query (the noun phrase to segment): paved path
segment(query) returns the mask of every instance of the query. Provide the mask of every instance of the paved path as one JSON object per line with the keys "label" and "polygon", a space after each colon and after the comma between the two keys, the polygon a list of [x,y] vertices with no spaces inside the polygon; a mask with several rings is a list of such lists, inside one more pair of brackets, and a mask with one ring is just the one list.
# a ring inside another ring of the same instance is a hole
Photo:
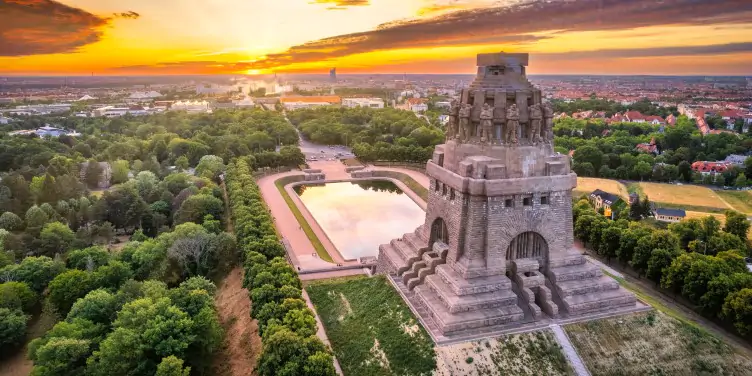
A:
{"label": "paved path", "polygon": [[551,324],[549,327],[553,332],[557,341],[561,346],[567,359],[574,370],[577,376],[591,376],[587,368],[569,339],[569,338],[563,329],[557,324]]}
{"label": "paved path", "polygon": [[[302,289],[302,296],[305,301],[307,305],[314,313],[317,325],[317,332],[316,334],[321,340],[324,344],[331,348],[331,344],[327,336],[324,328],[320,318],[316,311],[314,306],[309,297],[305,289]],[[336,371],[338,375],[343,375],[340,365],[336,357],[332,357],[334,358],[334,366]]]}
{"label": "paved path", "polygon": [[[303,230],[274,183],[278,179],[287,176],[301,174],[298,170],[284,173],[267,176],[262,178],[257,182],[263,197],[272,214],[275,225],[281,236],[289,242],[290,248],[294,251],[298,266],[304,269],[321,269],[335,266],[336,265],[320,259],[316,254],[315,249]],[[327,249],[333,259],[339,253],[335,252],[331,252]],[[322,242],[327,237],[316,234]],[[313,219],[306,219],[311,223]]]}

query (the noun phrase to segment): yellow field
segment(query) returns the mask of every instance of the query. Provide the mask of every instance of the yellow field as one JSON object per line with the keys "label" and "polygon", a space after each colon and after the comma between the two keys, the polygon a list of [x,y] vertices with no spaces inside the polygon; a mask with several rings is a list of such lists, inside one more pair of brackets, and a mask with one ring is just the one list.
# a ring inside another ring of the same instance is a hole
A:
{"label": "yellow field", "polygon": [[596,189],[600,189],[609,193],[616,194],[626,201],[628,200],[628,192],[626,186],[615,180],[595,178],[579,177],[577,179],[577,186],[575,191],[589,194]]}
{"label": "yellow field", "polygon": [[698,206],[727,209],[728,207],[715,192],[707,188],[693,185],[679,185],[641,182],[643,183],[638,183],[644,194],[652,201],[672,204]]}
{"label": "yellow field", "polygon": [[[686,215],[685,219],[689,219],[694,218],[702,219],[708,216],[713,216],[720,221],[721,226],[725,226],[725,215],[716,213],[699,212],[693,211],[686,211]],[[748,234],[748,238],[752,241],[752,230]]]}
{"label": "yellow field", "polygon": [[733,206],[736,210],[743,213],[752,214],[752,191],[716,191],[717,194],[726,201],[729,205]]}

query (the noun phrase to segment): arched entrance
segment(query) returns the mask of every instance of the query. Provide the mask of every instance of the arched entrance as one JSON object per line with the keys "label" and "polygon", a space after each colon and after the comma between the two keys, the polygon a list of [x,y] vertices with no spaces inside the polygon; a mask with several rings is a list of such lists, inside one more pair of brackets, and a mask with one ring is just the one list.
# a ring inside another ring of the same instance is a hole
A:
{"label": "arched entrance", "polygon": [[449,245],[449,235],[448,230],[446,224],[442,218],[436,218],[433,222],[431,226],[431,230],[429,244],[429,249],[433,246],[434,241],[440,241],[445,244]]}
{"label": "arched entrance", "polygon": [[548,253],[548,248],[547,243],[541,235],[535,232],[530,231],[528,232],[524,232],[518,235],[511,241],[506,253],[506,260],[507,262],[519,259],[529,258],[544,261]]}

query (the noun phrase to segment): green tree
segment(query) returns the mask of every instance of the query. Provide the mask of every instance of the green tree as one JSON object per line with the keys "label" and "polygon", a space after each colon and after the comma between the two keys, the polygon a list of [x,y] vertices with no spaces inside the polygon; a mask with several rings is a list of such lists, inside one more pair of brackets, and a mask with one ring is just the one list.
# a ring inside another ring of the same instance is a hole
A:
{"label": "green tree", "polygon": [[747,336],[752,333],[752,288],[746,288],[729,295],[725,300],[722,311],[723,317],[730,322],[732,322],[739,333],[743,336]]}
{"label": "green tree", "polygon": [[0,217],[0,229],[11,231],[17,231],[23,229],[23,220],[19,216],[14,213],[10,212],[4,212]]}
{"label": "green tree", "polygon": [[7,308],[12,310],[19,309],[29,314],[36,304],[38,299],[37,295],[26,283],[14,281],[11,281],[0,284],[0,308]]}
{"label": "green tree", "polygon": [[670,266],[673,260],[681,254],[681,251],[677,249],[670,250],[662,249],[653,250],[647,263],[646,276],[657,283],[660,283],[664,270]]}
{"label": "green tree", "polygon": [[76,300],[83,297],[95,288],[93,279],[91,274],[83,271],[74,269],[62,273],[53,279],[49,284],[49,290],[48,299],[58,310],[61,314],[66,315]]}
{"label": "green tree", "polygon": [[111,260],[107,264],[102,266],[95,270],[92,276],[94,285],[101,288],[116,290],[129,279],[133,278],[134,274],[130,267],[127,263],[115,260]]}
{"label": "green tree", "polygon": [[88,187],[94,189],[99,188],[99,184],[103,170],[103,169],[99,162],[94,160],[90,160],[86,163],[85,170],[85,181]]}
{"label": "green tree", "polygon": [[714,236],[719,232],[720,228],[720,221],[713,216],[707,216],[702,219],[703,229],[701,240],[708,242],[710,238]]}
{"label": "green tree", "polygon": [[184,171],[188,169],[190,166],[188,159],[188,158],[184,156],[181,156],[175,160],[175,164],[176,168],[180,171]]}
{"label": "green tree", "polygon": [[36,349],[34,355],[34,370],[32,374],[36,376],[71,375],[83,374],[86,359],[91,352],[92,341],[84,339],[80,339],[64,337],[51,338],[51,339]]}
{"label": "green tree", "polygon": [[6,308],[0,308],[0,349],[2,349],[4,353],[16,347],[21,345],[25,337],[26,331],[26,326],[29,316],[25,315],[22,311],[17,309],[13,310]]}
{"label": "green tree", "polygon": [[203,194],[199,194],[188,197],[182,204],[175,215],[175,223],[179,224],[187,222],[192,222],[197,223],[202,222],[206,215],[210,215],[215,218],[219,218],[224,210],[224,205],[221,200],[213,196]]}
{"label": "green tree", "polygon": [[682,295],[689,299],[693,304],[699,304],[701,298],[707,290],[708,283],[720,274],[728,274],[733,272],[727,263],[716,257],[710,256],[703,259],[699,259],[692,262],[684,278],[684,284],[682,288]]}
{"label": "green tree", "polygon": [[0,275],[7,275],[13,280],[23,282],[30,286],[33,290],[40,294],[43,291],[50,281],[65,270],[65,265],[61,262],[53,261],[51,258],[44,256],[38,257],[25,257],[20,264],[8,265],[0,271]]}
{"label": "green tree", "polygon": [[649,261],[654,250],[659,249],[668,250],[671,254],[675,254],[675,251],[679,249],[679,240],[676,235],[667,230],[655,230],[650,235],[639,239],[635,248],[631,264],[637,270],[641,273],[647,271]]}
{"label": "green tree", "polygon": [[214,155],[204,155],[200,160],[196,168],[196,174],[201,177],[207,178],[215,181],[218,179],[219,175],[223,173],[226,167],[222,158]]}
{"label": "green tree", "polygon": [[[750,223],[747,219],[745,215],[735,211],[729,210],[725,212],[725,224],[722,231],[735,235],[741,239],[746,239],[750,228]],[[1,217],[0,221],[2,221]]]}
{"label": "green tree", "polygon": [[707,286],[707,292],[701,297],[700,302],[702,310],[707,315],[720,317],[722,312],[722,307],[727,296],[732,293],[740,290],[744,288],[752,288],[752,274],[745,271],[732,274],[721,274],[712,279]]}
{"label": "green tree", "polygon": [[734,182],[734,186],[737,188],[742,188],[746,187],[749,183],[745,174],[744,173],[740,173],[736,178]]}
{"label": "green tree", "polygon": [[35,205],[28,209],[25,215],[25,219],[27,227],[32,228],[40,228],[51,219],[47,215],[39,206]]}
{"label": "green tree", "polygon": [[53,256],[56,254],[63,254],[68,250],[71,244],[75,239],[75,235],[71,229],[66,225],[59,222],[53,222],[45,225],[40,234],[40,254],[48,256]]}
{"label": "green tree", "polygon": [[118,184],[126,182],[130,178],[128,177],[130,170],[130,166],[128,161],[124,160],[117,160],[112,163],[111,184]]}
{"label": "green tree", "polygon": [[183,360],[171,355],[171,356],[163,358],[157,367],[157,370],[155,376],[189,376],[191,368],[187,367],[183,368]]}
{"label": "green tree", "polygon": [[[280,370],[284,370],[284,374],[289,376],[306,375],[306,365],[311,370],[319,370],[324,375],[335,375],[333,367],[321,369],[322,363],[320,357],[329,355],[326,347],[315,336],[304,338],[283,327],[264,340],[262,353],[259,358],[258,369],[259,376],[266,376],[279,375]],[[327,359],[332,362],[330,354]]]}
{"label": "green tree", "polygon": [[109,251],[102,247],[96,246],[78,250],[74,250],[69,253],[66,261],[68,268],[73,268],[75,269],[92,271],[97,268],[108,263],[111,257]]}
{"label": "green tree", "polygon": [[638,162],[634,169],[635,174],[640,177],[640,181],[641,180],[649,179],[652,174],[652,166],[646,162],[645,161],[642,161]]}
{"label": "green tree", "polygon": [[119,297],[103,289],[98,289],[90,292],[83,297],[77,300],[72,306],[67,316],[68,321],[75,319],[82,319],[87,320],[93,323],[100,324],[109,325],[116,317],[117,312],[121,305]]}

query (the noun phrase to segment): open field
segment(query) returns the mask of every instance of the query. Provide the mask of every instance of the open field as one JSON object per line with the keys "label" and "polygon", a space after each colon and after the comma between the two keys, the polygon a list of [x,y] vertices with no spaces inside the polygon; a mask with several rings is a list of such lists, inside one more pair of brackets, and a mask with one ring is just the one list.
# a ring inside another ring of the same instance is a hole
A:
{"label": "open field", "polygon": [[274,183],[284,200],[313,246],[319,258],[325,261],[333,262],[333,260],[313,230],[308,222],[302,214],[296,204],[292,200],[284,188],[284,186],[293,181],[284,177],[275,181]]}
{"label": "open field", "polygon": [[542,330],[534,332],[437,347],[437,369],[432,375],[437,376],[471,375],[498,376],[507,375],[526,376],[536,376],[540,375],[557,376],[575,375],[561,349],[550,330]]}
{"label": "open field", "polygon": [[432,340],[415,318],[400,296],[383,276],[369,278],[363,277],[318,280],[307,284],[306,289],[325,328],[335,354],[345,375],[349,376],[390,375],[429,375],[436,367],[435,353]]}
{"label": "open field", "polygon": [[[686,211],[686,219],[696,218],[701,219],[710,215],[714,216],[714,217],[720,221],[721,226],[725,226],[725,215],[717,213],[700,212],[692,211]],[[748,234],[748,239],[752,240],[752,230]]]}
{"label": "open field", "polygon": [[716,191],[715,193],[719,195],[722,198],[736,210],[740,212],[748,214],[752,214],[752,191]]}
{"label": "open field", "polygon": [[715,208],[722,210],[728,209],[728,207],[718,195],[713,191],[705,187],[690,185],[679,185],[641,182],[637,184],[644,194],[652,201],[658,203],[664,203],[674,205],[679,205],[700,207]]}
{"label": "open field", "polygon": [[734,351],[730,346],[711,335],[695,327],[673,318],[659,311],[649,312],[573,324],[564,327],[592,375],[748,375],[752,366],[752,360]]}
{"label": "open field", "polygon": [[615,180],[595,178],[579,177],[577,179],[577,186],[572,195],[578,197],[583,194],[589,194],[596,189],[600,189],[607,192],[619,195],[623,200],[628,200],[628,194],[627,187]]}

